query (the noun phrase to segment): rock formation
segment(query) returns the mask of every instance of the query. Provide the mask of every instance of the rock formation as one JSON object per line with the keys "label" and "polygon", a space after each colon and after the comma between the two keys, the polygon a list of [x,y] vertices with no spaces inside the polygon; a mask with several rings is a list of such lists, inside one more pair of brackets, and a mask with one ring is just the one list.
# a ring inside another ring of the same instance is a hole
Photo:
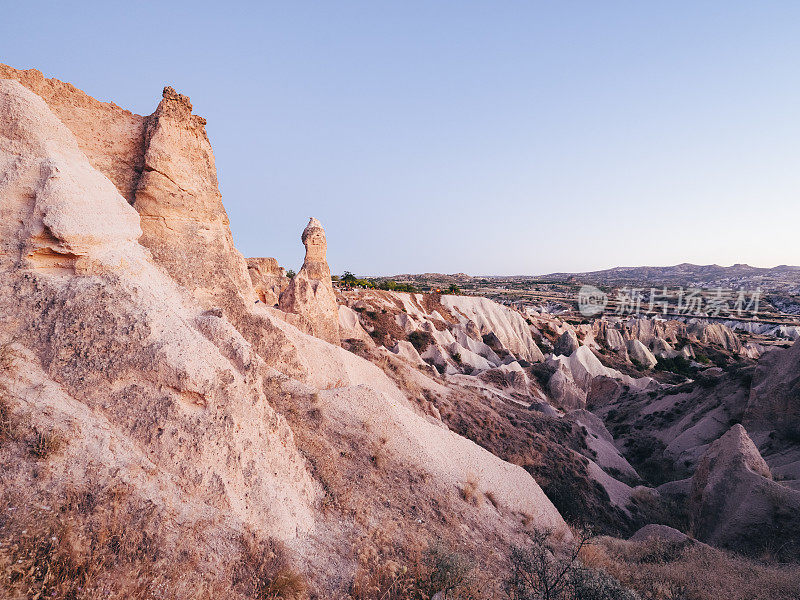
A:
{"label": "rock formation", "polygon": [[657,359],[653,354],[642,342],[637,339],[632,339],[627,342],[627,350],[632,360],[636,360],[645,368],[653,368],[657,363]]}
{"label": "rock formation", "polygon": [[554,354],[565,356],[569,356],[578,349],[579,343],[575,333],[572,329],[566,329],[557,339],[554,345]]}
{"label": "rock formation", "polygon": [[327,244],[324,229],[317,219],[311,218],[301,237],[306,250],[304,264],[280,296],[279,303],[280,310],[300,315],[300,326],[306,332],[334,344],[340,344],[338,307],[326,258]]}
{"label": "rock formation", "polygon": [[285,270],[279,266],[276,258],[247,258],[247,264],[248,270],[255,291],[260,301],[269,306],[274,306],[278,304],[280,294],[289,285],[289,279],[286,275]]}
{"label": "rock formation", "polygon": [[[205,129],[205,119],[192,114],[192,105],[189,98],[166,86],[157,109],[145,122],[143,170],[136,189],[134,206],[141,216],[143,233],[141,243],[152,252],[156,261],[166,268],[177,282],[188,289],[208,308],[219,306],[225,308],[237,303],[251,304],[255,299],[245,260],[234,246],[227,216],[218,187],[214,156]],[[198,245],[214,251],[197,252]]]}
{"label": "rock formation", "polygon": [[18,409],[34,414],[41,427],[54,428],[69,441],[64,466],[73,485],[92,485],[99,490],[125,481],[161,510],[184,503],[199,519],[223,509],[231,520],[289,539],[311,526],[311,507],[317,492],[285,422],[267,403],[263,391],[266,367],[227,322],[193,303],[188,293],[153,264],[150,254],[137,242],[142,234],[138,215],[110,181],[91,166],[72,135],[40,98],[15,81],[0,80],[0,207],[5,218],[0,233],[0,310],[15,317],[0,323],[2,338],[16,340],[18,377],[10,383],[21,401]]}
{"label": "rock formation", "polygon": [[790,349],[770,351],[760,360],[754,375],[745,416],[745,423],[751,430],[769,430],[777,428],[783,437],[800,439],[800,341],[796,341]]}
{"label": "rock formation", "polygon": [[693,477],[690,500],[690,514],[695,535],[702,540],[715,545],[725,546],[740,550],[753,551],[771,544],[776,548],[787,543],[796,544],[800,533],[800,492],[773,481],[769,468],[742,425],[737,424],[712,444],[701,460]]}
{"label": "rock formation", "polygon": [[[414,506],[413,534],[436,540],[445,526],[441,515],[456,515],[474,545],[509,543],[522,531],[521,519],[568,534],[564,521],[528,472],[447,429],[434,415],[421,416],[407,394],[376,366],[350,352],[299,331],[280,316],[280,311],[255,302],[256,292],[244,258],[235,250],[217,186],[212,155],[201,118],[192,115],[189,100],[167,88],[153,117],[141,117],[91,99],[68,85],[2,66],[0,88],[0,335],[3,352],[14,352],[14,366],[0,370],[2,408],[0,492],[21,510],[50,498],[101,498],[113,492],[121,515],[145,506],[148,522],[136,531],[158,546],[167,564],[180,563],[179,552],[198,552],[197,572],[229,574],[245,536],[283,541],[300,554],[312,573],[352,573],[352,555],[340,551],[371,535],[364,525],[342,516],[365,510],[378,523],[397,518],[399,507]],[[322,227],[313,219],[302,238],[307,248],[306,263],[286,300],[311,315],[317,333],[338,342],[338,311],[331,286]],[[26,436],[49,431],[65,442],[51,458],[32,457]],[[322,597],[339,597],[352,581],[317,575]],[[493,502],[466,503],[458,491],[474,478]],[[86,505],[82,520],[106,508],[100,500]],[[343,526],[314,527],[319,518]],[[7,418],[18,424],[12,433],[5,429]],[[331,485],[343,492],[332,500]],[[397,485],[401,475],[414,485]],[[0,531],[11,522],[2,514]],[[336,469],[320,473],[334,459]]]}

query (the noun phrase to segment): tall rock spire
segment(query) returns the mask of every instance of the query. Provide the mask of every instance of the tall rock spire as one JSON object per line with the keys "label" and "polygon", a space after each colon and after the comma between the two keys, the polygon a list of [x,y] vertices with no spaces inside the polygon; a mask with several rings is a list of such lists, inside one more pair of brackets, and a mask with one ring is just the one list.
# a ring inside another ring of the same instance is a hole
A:
{"label": "tall rock spire", "polygon": [[306,249],[306,253],[303,266],[280,296],[279,306],[281,310],[300,315],[301,327],[305,332],[335,344],[340,344],[338,317],[338,307],[333,289],[329,266],[326,261],[327,243],[324,229],[319,221],[312,217],[302,234],[301,239]]}

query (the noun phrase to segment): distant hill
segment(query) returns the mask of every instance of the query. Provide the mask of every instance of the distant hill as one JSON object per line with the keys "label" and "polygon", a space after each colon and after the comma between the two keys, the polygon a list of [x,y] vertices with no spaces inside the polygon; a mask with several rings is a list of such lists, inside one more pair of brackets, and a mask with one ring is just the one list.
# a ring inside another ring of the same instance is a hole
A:
{"label": "distant hill", "polygon": [[603,285],[662,285],[673,286],[722,287],[731,288],[742,287],[751,288],[760,286],[772,289],[792,289],[800,286],[800,266],[781,265],[773,268],[761,268],[743,264],[737,264],[726,267],[718,265],[696,265],[688,263],[683,263],[678,265],[662,267],[643,266],[639,267],[618,267],[598,271],[578,273],[553,273],[538,277],[542,279],[564,280],[573,278],[581,282]]}

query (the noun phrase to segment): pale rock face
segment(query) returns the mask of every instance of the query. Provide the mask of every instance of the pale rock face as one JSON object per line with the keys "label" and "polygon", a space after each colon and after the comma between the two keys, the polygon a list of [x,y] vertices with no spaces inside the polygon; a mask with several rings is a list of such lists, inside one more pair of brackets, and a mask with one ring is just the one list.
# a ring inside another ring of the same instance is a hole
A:
{"label": "pale rock face", "polygon": [[548,389],[552,398],[557,405],[565,409],[575,409],[582,408],[586,406],[587,393],[574,379],[570,369],[565,363],[560,363],[556,371],[550,378],[548,382]]}
{"label": "pale rock face", "polygon": [[[11,383],[13,408],[64,434],[66,447],[41,472],[53,481],[107,487],[125,484],[165,515],[159,524],[176,537],[195,525],[212,528],[207,552],[230,556],[229,540],[246,531],[309,546],[334,555],[329,527],[315,527],[322,493],[284,418],[270,405],[271,395],[302,388],[292,399],[302,402],[319,392],[320,409],[339,432],[375,425],[375,440],[384,433],[391,457],[429,481],[430,497],[460,500],[457,489],[475,473],[483,491],[495,493],[503,514],[487,502],[474,509],[489,529],[512,531],[509,514],[525,514],[536,524],[570,535],[559,514],[529,474],[413,411],[405,394],[381,369],[343,349],[306,334],[277,316],[278,311],[255,303],[256,296],[244,259],[234,248],[217,187],[212,157],[201,118],[193,116],[187,99],[167,89],[154,117],[139,117],[83,97],[71,87],[33,77],[31,81],[53,97],[58,114],[27,88],[13,82],[0,82],[0,315],[0,339],[16,338],[21,370]],[[324,259],[324,234],[320,228],[306,235],[308,275],[331,282]],[[105,138],[123,132],[135,139],[136,123],[141,123],[138,150]],[[72,121],[58,118],[76,112]]]}
{"label": "pale rock face", "polygon": [[635,542],[659,541],[683,543],[694,543],[690,537],[676,529],[665,525],[655,524],[648,524],[638,530],[629,539]]}
{"label": "pale rock face", "polygon": [[554,354],[565,356],[569,356],[578,349],[579,343],[575,332],[571,329],[567,329],[559,336],[554,345]]}
{"label": "pale rock face", "polygon": [[482,334],[493,332],[505,348],[517,358],[532,362],[539,362],[544,360],[544,356],[533,338],[531,327],[519,312],[482,297],[445,295],[440,298],[443,305],[457,315],[463,323],[473,322],[477,330]]}
{"label": "pale rock face", "polygon": [[741,341],[731,329],[720,323],[709,323],[697,321],[690,324],[687,329],[688,337],[696,340],[705,344],[717,344],[728,350],[736,353],[740,353],[742,349]]}
{"label": "pale rock face", "polygon": [[492,349],[480,339],[476,339],[468,334],[463,325],[459,325],[453,328],[453,333],[457,343],[467,349],[471,352],[478,355],[486,360],[490,364],[489,368],[500,365],[502,361]]}
{"label": "pale rock face", "polygon": [[463,346],[456,342],[452,342],[448,348],[452,358],[458,357],[458,363],[464,367],[468,368],[474,374],[490,369],[494,366],[487,359]]}
{"label": "pale rock face", "polygon": [[777,423],[784,432],[796,435],[800,430],[800,381],[800,341],[796,341],[791,348],[770,351],[760,359],[755,371],[745,414],[744,422],[750,430],[773,430]]}
{"label": "pale rock face", "polygon": [[584,408],[594,380],[599,377],[605,377],[612,378],[634,389],[644,389],[653,380],[648,377],[634,379],[602,364],[589,347],[582,345],[569,356],[555,355],[548,360],[548,364],[556,369],[547,384],[554,400],[566,409]]}
{"label": "pale rock face", "polygon": [[306,249],[306,254],[303,266],[280,296],[279,306],[282,311],[301,315],[301,329],[310,334],[336,345],[340,344],[339,323],[339,313],[326,256],[327,247],[324,229],[317,219],[311,218],[301,237]]}
{"label": "pale rock face", "polygon": [[43,100],[15,81],[0,80],[0,163],[3,175],[0,179],[0,198],[3,208],[3,219],[0,227],[2,258],[20,262],[24,266],[52,274],[67,274],[117,268],[127,259],[142,259],[144,255],[136,241],[142,234],[136,213],[120,195],[112,183],[92,168],[70,132],[52,113]]}
{"label": "pale rock face", "polygon": [[636,360],[646,368],[653,368],[657,363],[657,359],[653,354],[642,342],[637,339],[633,339],[628,341],[627,347],[630,358]]}
{"label": "pale rock face", "polygon": [[206,308],[220,307],[228,309],[235,305],[252,304],[256,298],[244,258],[234,247],[228,219],[218,187],[214,156],[205,129],[205,119],[192,114],[191,100],[167,86],[157,109],[147,120],[144,140],[145,146],[143,171],[136,190],[134,206],[140,214],[144,233],[141,242],[178,283],[190,290]]}
{"label": "pale rock face", "polygon": [[654,355],[662,358],[666,358],[674,356],[677,354],[667,341],[662,338],[658,337],[654,337],[651,343],[652,351]]}
{"label": "pale rock face", "polygon": [[581,409],[572,411],[566,414],[564,418],[575,422],[585,427],[589,434],[585,439],[590,450],[594,451],[594,461],[601,467],[607,469],[613,469],[624,474],[629,478],[635,480],[639,479],[637,472],[621,454],[614,444],[613,438],[606,428],[601,419],[589,411]]}
{"label": "pale rock face", "polygon": [[417,329],[417,324],[411,316],[404,312],[403,312],[395,316],[396,323],[403,329],[405,333],[410,333]]}
{"label": "pale rock face", "polygon": [[459,370],[455,365],[449,354],[443,347],[438,344],[432,344],[422,353],[421,357],[426,361],[440,368],[441,372],[447,375],[458,374]]}
{"label": "pale rock face", "polygon": [[408,361],[415,366],[426,364],[414,346],[409,342],[405,340],[399,340],[391,350],[394,353]]}
{"label": "pale rock face", "polygon": [[376,345],[373,339],[361,324],[357,312],[345,305],[339,305],[338,309],[339,317],[339,329],[342,340],[355,339],[363,341],[369,347],[375,347]]}
{"label": "pale rock face", "polygon": [[614,352],[623,353],[627,352],[625,341],[620,331],[614,328],[607,328],[605,339],[607,344]]}
{"label": "pale rock face", "polygon": [[510,363],[502,365],[496,370],[504,375],[507,385],[512,388],[521,393],[528,393],[530,386],[530,379],[525,371],[518,362],[515,361]]}
{"label": "pale rock face", "polygon": [[143,166],[143,146],[146,117],[134,114],[111,103],[100,102],[69,84],[55,79],[47,79],[37,70],[18,70],[0,63],[0,79],[16,80],[44,100],[56,118],[72,132],[75,141],[92,166],[110,180],[129,203],[133,202],[136,188]]}
{"label": "pale rock face", "polygon": [[98,487],[126,481],[162,511],[192,505],[203,508],[194,518],[223,518],[287,540],[311,528],[312,507],[318,492],[296,447],[288,424],[269,406],[263,390],[269,369],[227,320],[205,311],[157,265],[137,240],[141,233],[138,216],[109,180],[90,165],[71,134],[41,99],[15,81],[0,81],[0,205],[3,215],[14,215],[14,228],[4,223],[0,233],[0,313],[15,317],[0,323],[0,336],[17,340],[20,356],[19,375],[10,382],[21,407],[63,430],[67,443],[64,481],[90,480]]}
{"label": "pale rock face", "polygon": [[760,345],[752,342],[748,342],[742,346],[741,356],[755,360],[756,360],[760,357],[763,352],[763,347]]}
{"label": "pale rock face", "polygon": [[269,306],[277,306],[280,293],[288,286],[289,280],[286,276],[285,271],[278,263],[275,258],[260,258],[248,258],[247,263],[248,271],[255,291],[260,301]]}
{"label": "pale rock face", "polygon": [[800,525],[800,492],[783,486],[771,479],[770,470],[742,425],[737,424],[711,445],[701,460],[693,477],[689,506],[694,532],[699,539],[719,546],[754,548],[761,544],[772,542],[779,546],[788,535],[790,540]]}

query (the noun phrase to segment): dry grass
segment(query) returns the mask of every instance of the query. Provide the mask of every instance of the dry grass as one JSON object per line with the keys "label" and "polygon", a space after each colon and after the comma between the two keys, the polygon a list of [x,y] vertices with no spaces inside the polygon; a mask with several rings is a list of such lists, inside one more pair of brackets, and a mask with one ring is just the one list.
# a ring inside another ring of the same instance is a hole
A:
{"label": "dry grass", "polygon": [[92,600],[99,598],[114,600],[209,600],[220,598],[235,600],[302,600],[308,597],[306,581],[293,567],[283,547],[272,541],[258,541],[253,535],[243,536],[238,545],[231,539],[229,552],[209,560],[214,551],[203,545],[204,533],[195,526],[181,526],[179,531],[164,526],[169,519],[151,503],[137,496],[132,488],[121,484],[105,490],[67,489],[53,495],[37,494],[35,503],[21,492],[6,491],[0,498],[0,597],[66,600]]}
{"label": "dry grass", "polygon": [[[503,561],[503,548],[507,543],[492,530],[487,531],[480,512],[471,505],[465,505],[457,490],[449,490],[438,484],[423,470],[410,469],[407,463],[398,461],[391,450],[389,440],[365,423],[360,426],[343,424],[325,402],[313,402],[284,393],[277,386],[269,390],[270,402],[287,420],[292,429],[297,447],[307,460],[311,473],[325,491],[319,521],[338,535],[336,545],[330,549],[334,561],[351,560],[356,566],[350,577],[342,574],[326,573],[311,579],[319,598],[341,598],[344,593],[360,600],[388,600],[392,598],[430,598],[433,593],[422,592],[422,583],[433,570],[426,553],[430,540],[441,540],[448,548],[458,548],[458,553],[476,557],[475,575],[497,571],[489,566]],[[484,585],[487,590],[499,590],[498,580]],[[321,412],[313,420],[308,414],[314,406]],[[492,539],[492,552],[486,553],[486,539]],[[473,478],[471,485],[478,489],[477,480]],[[489,592],[485,597],[500,597]]]}
{"label": "dry grass", "polygon": [[240,541],[242,549],[240,559],[234,568],[234,585],[244,593],[246,597],[261,600],[302,600],[308,597],[308,586],[304,577],[291,565],[286,549],[279,541],[271,539],[258,539],[254,534],[244,534]]}
{"label": "dry grass", "polygon": [[475,505],[479,504],[482,495],[479,486],[479,482],[476,476],[472,473],[468,473],[466,482],[465,483],[460,490],[461,496],[465,501]]}
{"label": "dry grass", "polygon": [[11,436],[13,432],[12,421],[12,413],[8,396],[8,389],[6,384],[4,378],[10,374],[14,367],[16,362],[16,356],[10,341],[0,343],[0,441]]}
{"label": "dry grass", "polygon": [[23,505],[19,496],[8,491],[2,498],[3,519],[0,523],[0,570],[2,574],[0,585],[11,597],[22,592],[33,598],[92,598],[104,591],[110,597],[143,597],[142,581],[134,582],[136,578],[145,576],[149,581],[157,581],[159,573],[146,568],[159,559],[159,543],[148,533],[153,515],[151,507],[130,502],[129,490],[121,485],[98,496],[86,491],[71,490],[56,497],[40,498],[42,505]]}
{"label": "dry grass", "polygon": [[423,550],[417,549],[408,557],[388,556],[374,551],[375,545],[367,546],[373,550],[359,554],[359,567],[349,597],[355,600],[428,600],[438,592],[444,592],[446,599],[479,600],[498,597],[499,589],[469,557],[441,543],[433,543]]}
{"label": "dry grass", "polygon": [[34,428],[28,438],[27,443],[30,454],[36,459],[43,460],[58,452],[64,445],[65,439],[61,434],[54,430],[42,430]]}
{"label": "dry grass", "polygon": [[628,587],[635,590],[644,598],[660,600],[717,600],[721,598],[728,600],[796,600],[800,595],[800,568],[796,565],[774,565],[761,563],[703,545],[651,541],[638,543],[602,537],[598,544],[582,549],[581,560],[589,566],[603,569]]}
{"label": "dry grass", "polygon": [[0,387],[0,442],[10,437],[13,433],[11,408],[7,399],[1,386]]}

